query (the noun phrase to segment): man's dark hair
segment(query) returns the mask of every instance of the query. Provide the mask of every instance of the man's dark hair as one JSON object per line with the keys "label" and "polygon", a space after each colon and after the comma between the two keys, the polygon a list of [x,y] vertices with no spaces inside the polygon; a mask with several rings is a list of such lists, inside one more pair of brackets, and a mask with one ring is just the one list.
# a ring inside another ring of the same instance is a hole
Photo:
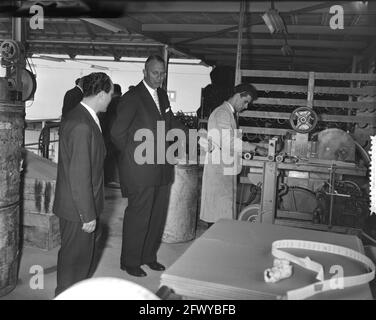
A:
{"label": "man's dark hair", "polygon": [[120,95],[120,96],[122,95],[121,86],[118,84],[114,84],[114,95]]}
{"label": "man's dark hair", "polygon": [[152,55],[148,57],[145,63],[145,69],[146,69],[148,64],[152,61],[156,61],[160,62],[164,64],[165,63],[162,57],[158,55]]}
{"label": "man's dark hair", "polygon": [[78,85],[80,81],[81,78],[77,78],[75,81],[75,85]]}
{"label": "man's dark hair", "polygon": [[110,78],[106,73],[100,72],[95,72],[97,73],[92,73],[84,77],[83,78],[83,85],[82,83],[83,89],[83,96],[86,97],[98,94],[99,92],[104,91],[107,93],[110,92],[112,86],[112,82]]}
{"label": "man's dark hair", "polygon": [[242,83],[234,87],[233,94],[240,93],[240,96],[243,97],[250,95],[251,96],[253,101],[257,100],[257,96],[258,97],[256,88],[252,85],[248,83]]}

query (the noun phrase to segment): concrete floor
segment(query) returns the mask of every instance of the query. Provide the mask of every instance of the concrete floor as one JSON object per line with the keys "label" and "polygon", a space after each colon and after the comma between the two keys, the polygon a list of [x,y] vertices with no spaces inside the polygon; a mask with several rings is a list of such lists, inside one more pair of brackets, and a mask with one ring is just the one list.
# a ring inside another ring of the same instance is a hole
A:
{"label": "concrete floor", "polygon": [[[128,280],[140,285],[154,293],[159,289],[161,272],[154,271],[145,266],[144,269],[149,276],[140,278],[131,276],[119,268],[121,244],[122,226],[124,209],[127,204],[127,199],[122,198],[120,190],[115,188],[106,188],[106,198],[104,212],[101,218],[102,236],[99,241],[99,253],[97,259],[97,267],[94,273],[93,277],[114,277]],[[22,254],[19,273],[19,279],[16,288],[8,294],[0,298],[0,300],[48,300],[53,299],[56,285],[56,264],[59,247],[49,251],[44,251],[40,249],[29,247],[25,247]],[[193,241],[173,244],[163,243],[158,253],[158,260],[167,267],[176,261],[191,244]],[[30,268],[35,265],[40,265],[44,271],[43,289],[31,289],[30,283],[35,272],[31,271]],[[206,228],[205,224],[200,222],[197,227],[196,238],[204,232]]]}
{"label": "concrete floor", "polygon": [[[101,224],[103,232],[99,242],[99,252],[96,262],[97,267],[95,270],[93,277],[114,277],[127,280],[140,285],[155,294],[160,286],[160,277],[162,272],[153,271],[145,266],[144,269],[149,276],[140,278],[130,276],[119,268],[120,262],[121,239],[124,208],[127,204],[127,199],[122,198],[120,190],[112,188],[106,188],[106,198],[104,212],[101,218]],[[56,264],[59,247],[49,251],[45,251],[37,248],[28,247],[24,247],[21,258],[18,283],[15,289],[5,296],[0,297],[0,300],[48,300],[53,299],[56,285]],[[163,243],[158,253],[158,260],[168,267],[176,261],[193,242],[193,240],[188,242],[171,244]],[[29,269],[36,265],[42,266],[44,273],[43,289],[32,289],[30,283],[33,279],[34,272]],[[198,221],[196,233],[196,239],[208,228],[204,222]],[[376,297],[376,279],[371,283],[371,287],[374,297]]]}

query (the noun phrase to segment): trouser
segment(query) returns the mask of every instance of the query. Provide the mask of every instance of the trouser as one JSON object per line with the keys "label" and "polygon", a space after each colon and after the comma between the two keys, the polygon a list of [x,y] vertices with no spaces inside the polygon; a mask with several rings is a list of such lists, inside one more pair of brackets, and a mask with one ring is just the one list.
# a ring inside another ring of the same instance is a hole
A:
{"label": "trouser", "polygon": [[82,222],[70,221],[60,218],[59,218],[61,242],[61,247],[58,253],[57,268],[57,286],[55,292],[55,296],[74,284],[89,277],[90,268],[93,260],[95,237],[95,232],[89,233],[82,231]]}
{"label": "trouser", "polygon": [[124,214],[123,229],[122,249],[120,262],[122,266],[129,266],[133,267],[152,262],[157,260],[157,252],[160,246],[166,220],[170,191],[171,185],[162,185],[164,186],[137,187],[127,188],[128,204]]}

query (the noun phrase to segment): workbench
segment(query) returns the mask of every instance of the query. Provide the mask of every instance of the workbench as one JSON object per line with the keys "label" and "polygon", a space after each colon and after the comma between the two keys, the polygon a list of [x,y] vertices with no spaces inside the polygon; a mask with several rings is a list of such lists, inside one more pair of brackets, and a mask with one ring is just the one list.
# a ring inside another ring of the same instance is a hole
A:
{"label": "workbench", "polygon": [[[357,232],[351,228],[336,226],[319,224],[315,224],[308,221],[295,221],[284,219],[276,219],[277,215],[277,202],[278,182],[277,178],[279,173],[284,170],[298,172],[325,174],[331,179],[334,186],[335,175],[366,176],[367,169],[358,167],[351,163],[347,163],[339,161],[321,161],[317,159],[311,159],[307,161],[301,161],[292,163],[269,161],[265,158],[259,157],[255,157],[251,160],[242,160],[243,169],[248,175],[240,177],[240,183],[246,184],[253,183],[252,178],[258,175],[261,183],[262,181],[262,194],[260,206],[260,210],[258,220],[260,222],[275,223],[294,226],[304,227],[321,230],[329,230],[356,234]],[[333,188],[332,193],[335,193]]]}
{"label": "workbench", "polygon": [[[263,275],[265,269],[273,266],[273,257],[271,253],[271,246],[273,241],[284,239],[292,239],[318,241],[343,246],[364,253],[364,248],[359,238],[353,235],[348,235],[289,227],[265,223],[252,223],[241,221],[221,219],[211,227],[187,249],[181,257],[161,275],[161,285],[169,288],[176,294],[188,299],[246,299],[264,299],[271,300],[283,295],[289,290],[302,287],[316,282],[314,273],[295,265],[292,277],[273,284],[264,282]],[[303,257],[309,256],[313,260],[323,265],[325,273],[324,278],[329,280],[334,275],[329,273],[330,267],[334,265],[343,266],[344,276],[355,275],[365,272],[364,267],[360,263],[344,257],[332,254],[302,250],[295,250],[293,254]],[[309,299],[372,299],[372,294],[368,283],[358,286],[325,292],[314,295]]]}

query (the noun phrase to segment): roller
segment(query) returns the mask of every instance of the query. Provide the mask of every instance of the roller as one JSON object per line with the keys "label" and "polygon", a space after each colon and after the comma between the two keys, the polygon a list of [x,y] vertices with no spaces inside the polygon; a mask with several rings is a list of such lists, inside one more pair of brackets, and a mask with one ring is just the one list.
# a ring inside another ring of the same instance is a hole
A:
{"label": "roller", "polygon": [[284,154],[280,154],[276,156],[276,162],[283,162],[285,158],[285,155]]}
{"label": "roller", "polygon": [[254,156],[250,153],[248,152],[243,154],[243,158],[246,160],[251,160],[253,157]]}

